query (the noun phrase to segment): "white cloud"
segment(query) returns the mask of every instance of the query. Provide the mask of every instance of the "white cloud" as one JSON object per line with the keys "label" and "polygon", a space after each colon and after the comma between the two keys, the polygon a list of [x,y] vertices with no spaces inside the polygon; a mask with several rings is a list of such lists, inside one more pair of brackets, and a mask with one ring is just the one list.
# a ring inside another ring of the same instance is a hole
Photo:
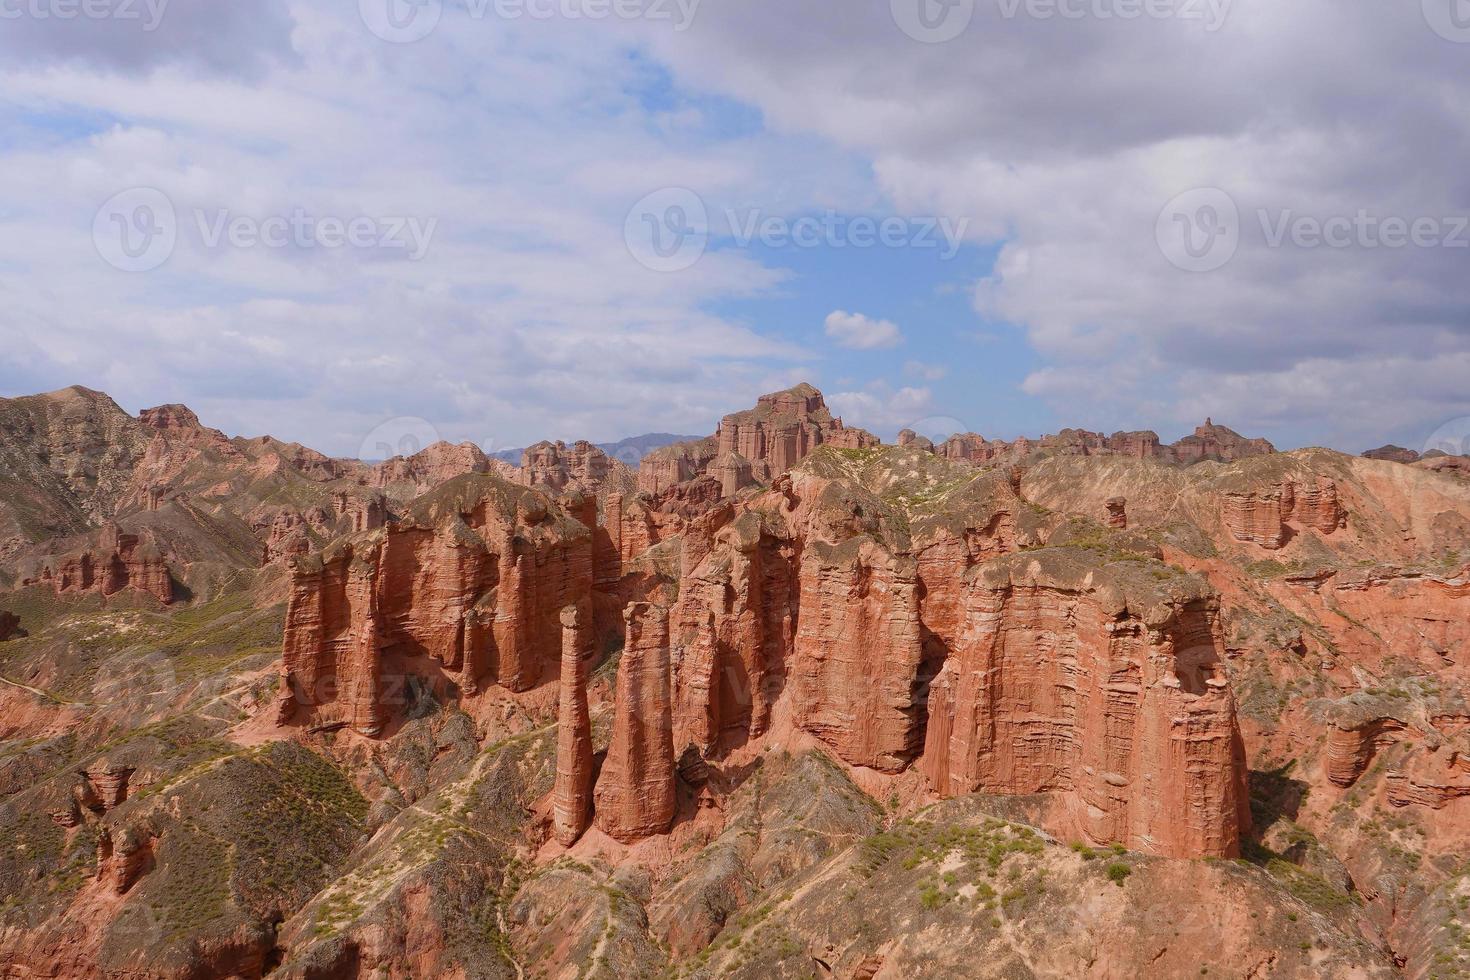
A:
{"label": "white cloud", "polygon": [[[871,156],[879,183],[901,212],[969,217],[972,240],[1001,247],[998,266],[975,290],[979,315],[1022,328],[1042,361],[1028,389],[1051,404],[1060,418],[1106,419],[1126,427],[1195,423],[1202,392],[1236,428],[1268,427],[1285,443],[1337,438],[1360,449],[1393,437],[1406,444],[1451,416],[1470,414],[1470,387],[1422,399],[1409,378],[1437,376],[1439,362],[1470,353],[1470,277],[1464,276],[1464,248],[1271,248],[1260,230],[1258,213],[1354,217],[1360,209],[1407,220],[1467,214],[1462,162],[1470,148],[1470,112],[1452,96],[1465,70],[1466,49],[1430,31],[1418,3],[1345,5],[1329,0],[1234,3],[1217,31],[1192,19],[1008,18],[995,0],[979,0],[969,30],[946,44],[919,44],[895,29],[887,4],[858,5],[837,18],[822,6],[750,0],[737,6],[711,5],[685,36],[654,40],[682,80],[755,102],[777,126],[820,133]],[[1185,190],[1224,188],[1240,206],[1242,243],[1232,262],[1214,273],[1185,272],[1169,264],[1156,241],[1156,222],[1166,203]],[[1340,386],[1335,405],[1317,396],[1318,386],[1275,381],[1330,378]],[[1386,385],[1378,367],[1387,360],[1405,365]],[[1273,392],[1269,400],[1254,397],[1253,382]]]}
{"label": "white cloud", "polygon": [[891,439],[899,431],[906,428],[927,431],[926,421],[934,417],[933,393],[928,387],[903,387],[896,390],[884,382],[874,382],[861,390],[836,392],[827,399],[834,412],[843,418],[845,423],[870,430]]}
{"label": "white cloud", "polygon": [[926,381],[940,381],[948,375],[948,369],[945,365],[931,364],[916,360],[910,360],[904,364],[904,373],[908,377]]}
{"label": "white cloud", "polygon": [[837,310],[827,316],[825,323],[825,334],[843,348],[858,350],[872,350],[896,347],[903,341],[902,333],[895,324],[887,320],[874,320],[862,314]]}

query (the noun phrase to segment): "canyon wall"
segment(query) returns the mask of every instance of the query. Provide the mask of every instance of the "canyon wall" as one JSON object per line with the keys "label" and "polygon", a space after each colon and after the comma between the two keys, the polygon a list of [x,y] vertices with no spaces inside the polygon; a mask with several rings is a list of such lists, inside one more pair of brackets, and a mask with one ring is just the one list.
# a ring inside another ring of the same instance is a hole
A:
{"label": "canyon wall", "polygon": [[344,539],[318,555],[295,562],[285,631],[281,717],[290,719],[301,706],[314,722],[343,722],[366,734],[378,734],[389,721],[408,675],[440,674],[460,692],[472,696],[492,683],[513,691],[528,691],[546,680],[562,660],[561,609],[589,598],[592,585],[592,532],[540,494],[489,475],[457,478],[419,501],[404,519],[372,533]]}

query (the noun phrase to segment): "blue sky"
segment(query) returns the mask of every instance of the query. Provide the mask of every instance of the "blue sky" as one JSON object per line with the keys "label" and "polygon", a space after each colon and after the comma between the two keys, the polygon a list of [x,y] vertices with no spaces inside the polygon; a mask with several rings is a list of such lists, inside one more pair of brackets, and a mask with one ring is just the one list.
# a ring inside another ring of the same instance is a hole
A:
{"label": "blue sky", "polygon": [[[1220,0],[1206,22],[1164,3],[1161,17],[1122,19],[1102,0],[1067,18],[1030,16],[1026,1],[964,0],[953,8],[972,18],[941,40],[916,32],[911,0],[685,2],[690,21],[507,18],[468,0],[228,3],[169,0],[152,32],[126,21],[6,20],[0,48],[0,396],[83,384],[110,392],[128,409],[180,400],[229,433],[267,433],[352,455],[387,428],[502,448],[549,437],[606,440],[647,431],[704,431],[763,392],[810,379],[849,420],[891,437],[904,424],[1010,438],[1068,427],[1154,429],[1174,439],[1208,416],[1286,446],[1325,444],[1356,451],[1391,440],[1418,447],[1439,427],[1470,416],[1470,283],[1451,229],[1470,209],[1466,92],[1470,45],[1432,0],[1400,5]],[[1343,247],[1267,232],[1356,216],[1436,223],[1437,237],[1405,247],[1383,248],[1355,232]],[[844,247],[735,236],[728,210],[781,222],[831,221]],[[897,223],[899,244],[855,248],[857,220]],[[387,11],[434,14],[423,37],[393,36]],[[912,237],[937,219],[958,233],[954,249],[915,246]],[[638,229],[684,248],[662,259]]]}

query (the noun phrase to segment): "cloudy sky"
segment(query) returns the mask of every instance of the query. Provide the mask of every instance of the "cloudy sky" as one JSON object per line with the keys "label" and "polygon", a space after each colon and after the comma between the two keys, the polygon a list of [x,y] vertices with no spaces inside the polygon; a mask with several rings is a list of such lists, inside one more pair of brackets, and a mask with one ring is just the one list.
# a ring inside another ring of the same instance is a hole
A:
{"label": "cloudy sky", "polygon": [[1356,451],[1391,440],[1415,447],[1470,411],[1470,3],[1462,0],[367,0],[0,0],[0,396],[81,384],[107,391],[129,409],[181,400],[230,433],[269,433],[350,455],[399,430],[507,448],[545,437],[609,439],[650,430],[701,432],[763,391],[810,379],[851,422],[891,436],[900,426],[1011,437],[1063,427],[1154,428],[1173,439],[1208,416],[1287,446],[1325,444]]}

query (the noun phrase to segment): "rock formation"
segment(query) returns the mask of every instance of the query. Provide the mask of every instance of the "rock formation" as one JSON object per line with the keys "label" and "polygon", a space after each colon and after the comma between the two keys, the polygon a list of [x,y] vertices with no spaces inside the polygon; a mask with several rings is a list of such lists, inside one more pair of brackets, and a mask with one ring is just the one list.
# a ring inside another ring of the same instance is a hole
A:
{"label": "rock formation", "polygon": [[1365,458],[1408,464],[1416,463],[1421,457],[1419,452],[1395,445],[1389,444],[1376,449],[1367,451],[1361,455]]}
{"label": "rock formation", "polygon": [[562,652],[558,720],[558,739],[553,806],[553,829],[556,839],[565,846],[572,846],[587,828],[592,813],[593,759],[592,731],[587,694],[587,677],[595,650],[590,616],[583,606],[569,605],[562,612]]}
{"label": "rock formation", "polygon": [[980,567],[968,580],[964,628],[932,690],[923,768],[934,787],[945,796],[979,791],[1012,794],[1049,793],[1062,795],[1063,826],[1093,841],[1115,841],[1170,856],[1234,855],[1249,824],[1244,753],[1223,668],[1218,600],[1202,581],[1182,576],[1160,580],[1128,562],[1097,569],[1080,554],[1060,550],[1018,555]]}
{"label": "rock formation", "polygon": [[668,610],[647,603],[631,606],[626,612],[627,636],[618,673],[612,740],[595,789],[596,826],[616,840],[631,842],[669,831],[676,812],[675,759],[672,731],[672,704]]}
{"label": "rock formation", "polygon": [[20,631],[20,621],[18,616],[11,612],[0,610],[0,643],[17,636]]}
{"label": "rock formation", "polygon": [[79,592],[96,592],[108,597],[129,589],[149,594],[166,605],[174,600],[174,586],[169,567],[163,555],[151,542],[142,540],[139,535],[123,533],[116,524],[108,522],[95,537],[95,541],[80,550],[43,559],[39,569],[21,581],[22,586],[48,585],[59,594]]}
{"label": "rock formation", "polygon": [[1126,497],[1113,497],[1106,502],[1107,514],[1107,527],[1117,530],[1125,530],[1129,527],[1126,509],[1127,505]]}
{"label": "rock formation", "polygon": [[[1035,440],[1023,437],[1012,442],[988,440],[975,433],[956,434],[932,449],[936,454],[948,460],[981,465],[998,462],[1016,462],[1037,451],[1084,456],[1115,455],[1186,465],[1208,460],[1229,462],[1276,452],[1272,444],[1263,439],[1248,439],[1231,430],[1208,420],[1192,434],[1172,444],[1163,444],[1159,436],[1151,431],[1117,432],[1111,435],[1079,429],[1065,429],[1054,435],[1045,435]],[[928,444],[928,440],[922,440],[914,445]],[[907,444],[901,435],[900,446]]]}
{"label": "rock formation", "polygon": [[[875,436],[860,429],[849,429],[829,411],[820,392],[805,383],[789,390],[761,396],[755,409],[726,416],[714,437],[697,442],[671,445],[645,457],[639,468],[638,489],[656,495],[676,484],[694,479],[720,461],[721,483],[737,484],[745,481],[767,483],[786,472],[821,445],[858,449],[875,447],[879,442]],[[743,472],[747,464],[750,471],[748,479]]]}
{"label": "rock formation", "polygon": [[633,490],[636,480],[624,464],[608,457],[603,450],[586,441],[579,441],[570,446],[561,442],[544,442],[524,450],[518,481],[528,486],[549,488],[552,493],[562,493],[571,487],[594,495],[604,491],[627,492]]}
{"label": "rock formation", "polygon": [[428,672],[414,661],[426,657],[471,696],[492,683],[513,691],[527,691],[541,683],[562,659],[561,608],[590,596],[592,583],[592,533],[539,493],[487,475],[455,479],[418,501],[404,519],[375,532],[344,539],[320,554],[295,562],[285,630],[282,719],[304,705],[318,721],[341,721],[366,734],[380,733],[403,695],[405,678]]}
{"label": "rock formation", "polygon": [[1225,494],[1223,505],[1223,521],[1236,541],[1253,543],[1268,550],[1279,550],[1289,541],[1292,534],[1291,524],[1296,523],[1328,536],[1346,525],[1347,515],[1340,502],[1336,484],[1330,479],[1320,477],[1310,482],[1301,483],[1291,478],[1278,484]]}

